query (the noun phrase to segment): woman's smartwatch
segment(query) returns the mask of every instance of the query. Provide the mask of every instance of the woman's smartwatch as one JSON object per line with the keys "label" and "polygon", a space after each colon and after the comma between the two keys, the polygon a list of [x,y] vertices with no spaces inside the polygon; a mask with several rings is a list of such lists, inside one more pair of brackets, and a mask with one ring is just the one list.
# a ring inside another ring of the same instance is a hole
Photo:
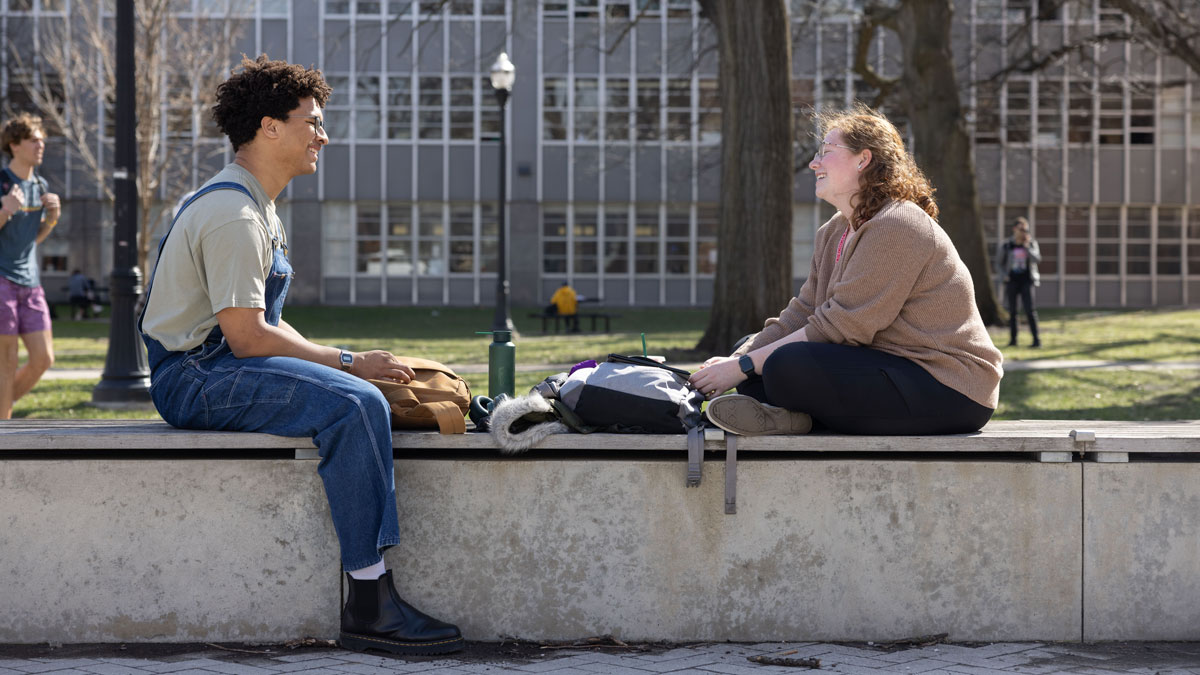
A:
{"label": "woman's smartwatch", "polygon": [[749,355],[744,355],[739,358],[738,363],[741,370],[746,376],[749,379],[753,379],[760,376],[755,371],[754,363]]}

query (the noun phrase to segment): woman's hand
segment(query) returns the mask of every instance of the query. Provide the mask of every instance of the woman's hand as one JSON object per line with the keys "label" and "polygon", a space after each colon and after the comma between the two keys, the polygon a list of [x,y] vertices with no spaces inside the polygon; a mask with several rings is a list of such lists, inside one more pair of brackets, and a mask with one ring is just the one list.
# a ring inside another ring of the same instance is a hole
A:
{"label": "woman's hand", "polygon": [[404,383],[410,382],[416,374],[409,366],[402,364],[399,359],[389,352],[381,350],[354,353],[354,362],[350,373],[364,379],[381,379]]}
{"label": "woman's hand", "polygon": [[746,379],[746,375],[740,369],[737,357],[727,356],[729,357],[714,357],[705,362],[701,369],[692,374],[689,380],[693,387],[710,399],[727,391]]}

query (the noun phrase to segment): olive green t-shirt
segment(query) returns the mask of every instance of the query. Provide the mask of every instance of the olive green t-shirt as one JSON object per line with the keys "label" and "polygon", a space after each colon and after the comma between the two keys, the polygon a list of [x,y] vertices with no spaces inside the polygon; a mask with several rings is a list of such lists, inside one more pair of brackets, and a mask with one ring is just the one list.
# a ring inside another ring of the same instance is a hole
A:
{"label": "olive green t-shirt", "polygon": [[185,351],[201,344],[217,323],[216,313],[231,307],[266,309],[265,282],[272,265],[274,233],[282,244],[284,235],[273,201],[268,198],[258,180],[246,168],[230,163],[206,184],[227,181],[239,183],[247,188],[254,197],[254,202],[240,191],[229,189],[214,190],[195,200],[178,218],[159,257],[142,325],[144,331],[170,351]]}

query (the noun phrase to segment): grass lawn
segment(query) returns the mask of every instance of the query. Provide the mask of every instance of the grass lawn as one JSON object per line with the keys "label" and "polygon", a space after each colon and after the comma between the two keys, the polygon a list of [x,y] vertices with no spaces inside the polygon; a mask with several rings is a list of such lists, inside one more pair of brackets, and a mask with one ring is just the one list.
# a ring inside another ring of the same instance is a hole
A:
{"label": "grass lawn", "polygon": [[[1200,370],[1179,369],[1148,371],[1081,370],[1011,371],[1004,378],[996,419],[1063,419],[1160,420],[1200,418]],[[384,348],[401,355],[418,355],[448,363],[485,363],[490,336],[474,334],[490,327],[492,312],[487,308],[392,308],[294,307],[284,313],[288,321],[312,340],[356,349]],[[1036,350],[1027,347],[1003,348],[1006,360],[1089,359],[1159,362],[1194,362],[1200,359],[1200,310],[1118,311],[1042,310],[1041,315],[1043,348]],[[539,335],[540,322],[525,317],[533,308],[513,308],[514,321],[522,333],[516,340],[518,364],[559,364],[604,357],[610,352],[641,353],[641,333],[645,331],[648,353],[667,355],[673,363],[697,362],[708,356],[691,351],[707,323],[707,310],[665,309],[620,309],[611,335]],[[94,380],[46,380],[15,405],[14,416],[44,418],[156,418],[154,411],[104,411],[87,406]],[[103,368],[109,325],[102,321],[57,321],[54,326],[58,368]],[[522,392],[554,371],[550,370],[516,374],[517,391]],[[487,374],[464,374],[475,393],[487,393]],[[1008,342],[1007,328],[992,328],[992,341],[1001,346]],[[1028,332],[1022,328],[1021,341],[1028,345]]]}

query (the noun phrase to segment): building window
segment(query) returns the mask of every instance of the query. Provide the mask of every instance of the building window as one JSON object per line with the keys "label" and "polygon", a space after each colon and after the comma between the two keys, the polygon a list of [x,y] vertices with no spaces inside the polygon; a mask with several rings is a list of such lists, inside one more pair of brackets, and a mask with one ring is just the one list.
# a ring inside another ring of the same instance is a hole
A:
{"label": "building window", "polygon": [[653,205],[639,205],[636,210],[634,265],[635,274],[642,275],[657,275],[659,271],[659,251],[660,243],[659,239],[660,227],[658,211],[658,207]]}
{"label": "building window", "polygon": [[1096,212],[1095,271],[1096,275],[1116,275],[1120,273],[1120,207],[1097,207]]}
{"label": "building window", "polygon": [[1068,143],[1091,144],[1093,139],[1094,105],[1095,101],[1092,86],[1087,82],[1071,82],[1069,86],[1068,113]]}
{"label": "building window", "polygon": [[1182,271],[1182,210],[1175,208],[1160,208],[1158,214],[1156,257],[1156,270],[1159,275],[1180,275]]}
{"label": "building window", "polygon": [[[1058,265],[1058,207],[1038,207],[1034,209],[1033,220],[1031,224],[1032,236],[1038,242],[1040,253],[1042,257],[1039,269],[1042,274],[1056,274]],[[1016,213],[1006,222],[1010,226],[1017,216],[1022,214]],[[1005,233],[1006,239],[1009,233]]]}
{"label": "building window", "polygon": [[1129,131],[1129,143],[1136,145],[1153,144],[1155,139],[1155,98],[1157,94],[1156,84],[1143,82],[1131,84]]}
{"label": "building window", "polygon": [[595,78],[576,78],[574,94],[574,136],[577,141],[595,141],[599,139],[599,80]]}
{"label": "building window", "polygon": [[413,244],[412,211],[410,204],[389,204],[387,210],[387,225],[386,274],[390,277],[410,277],[414,275],[413,255],[412,248]]}
{"label": "building window", "polygon": [[566,117],[568,113],[568,98],[567,79],[559,77],[553,77],[544,79],[543,90],[543,139],[548,140],[566,140],[567,136],[566,123]]}
{"label": "building window", "polygon": [[1127,275],[1149,275],[1151,270],[1151,209],[1146,207],[1128,207],[1126,213],[1126,230],[1125,271]]}
{"label": "building window", "polygon": [[441,205],[421,205],[418,210],[418,225],[417,274],[425,276],[441,276],[445,269],[445,255],[444,238],[446,233]]}
{"label": "building window", "polygon": [[351,238],[353,230],[353,207],[347,203],[327,203],[323,205],[322,227],[324,232],[324,244],[321,249],[323,275],[329,277],[349,277],[351,273]]}
{"label": "building window", "polygon": [[356,272],[361,275],[378,276],[382,274],[382,269],[385,262],[383,258],[384,250],[381,230],[382,226],[381,211],[379,205],[371,205],[359,203],[357,209],[356,228],[357,232],[356,243]]}
{"label": "building window", "polygon": [[691,230],[690,219],[690,210],[685,206],[671,206],[667,208],[666,219],[666,244],[665,257],[666,273],[670,275],[688,275],[690,271],[691,252],[690,235]]}
{"label": "building window", "polygon": [[543,207],[542,248],[543,252],[542,256],[543,272],[549,274],[567,274],[567,215],[565,207]]}
{"label": "building window", "polygon": [[691,138],[691,112],[692,108],[691,81],[683,78],[672,78],[667,81],[667,101],[666,140],[674,142],[688,142]]}
{"label": "building window", "polygon": [[1089,209],[1085,207],[1066,208],[1065,235],[1065,254],[1063,271],[1065,275],[1085,276],[1089,274],[1089,264],[1090,218]]}
{"label": "building window", "polygon": [[[699,142],[703,144],[719,144],[721,139],[721,106],[720,93],[717,80],[713,78],[701,78],[698,82],[698,110]],[[811,80],[809,80],[809,89],[811,93]],[[810,95],[808,102],[812,100]]]}
{"label": "building window", "polygon": [[1061,107],[1062,103],[1063,87],[1062,83],[1058,81],[1041,80],[1038,85],[1038,102],[1037,135],[1038,145],[1042,147],[1051,147],[1062,146],[1062,114]]}
{"label": "building window", "polygon": [[1007,117],[1005,126],[1008,143],[1021,144],[1030,142],[1030,120],[1031,104],[1030,93],[1031,83],[1026,80],[1013,79],[1007,82]]}
{"label": "building window", "polygon": [[355,127],[357,139],[380,139],[381,113],[380,76],[371,75],[357,75],[354,100],[355,110]]}
{"label": "building window", "polygon": [[422,76],[418,78],[419,85],[418,108],[417,116],[418,122],[418,138],[423,139],[443,139],[443,93],[442,88],[443,82],[441,76]]}
{"label": "building window", "polygon": [[604,270],[606,274],[615,275],[626,275],[630,274],[629,241],[629,220],[627,208],[623,206],[609,206],[605,210]]}
{"label": "building window", "polygon": [[1188,215],[1187,238],[1189,243],[1188,247],[1187,266],[1186,273],[1190,275],[1200,275],[1200,207],[1192,207]]}
{"label": "building window", "polygon": [[1100,102],[1099,143],[1121,145],[1124,141],[1124,96],[1123,85],[1119,82],[1106,82],[1100,84],[1099,89]]}
{"label": "building window", "polygon": [[449,255],[449,272],[454,273],[471,274],[475,267],[475,226],[473,209],[471,205],[457,205],[450,206]]}
{"label": "building window", "polygon": [[[350,113],[351,107],[349,97],[344,95],[335,95],[328,101],[323,113],[323,121],[330,143],[344,143],[349,141],[350,129]],[[343,75],[326,75],[325,80],[334,92],[350,92],[350,77]]]}
{"label": "building window", "polygon": [[404,76],[400,77],[389,77],[387,99],[388,104],[387,119],[387,133],[389,139],[411,139],[413,134],[412,127],[412,81],[410,77]]}
{"label": "building window", "polygon": [[719,207],[712,205],[697,205],[697,231],[696,262],[696,271],[698,275],[711,275],[715,274],[718,253],[717,242],[717,227],[719,220]]}
{"label": "building window", "polygon": [[637,97],[636,120],[637,140],[655,141],[660,138],[660,83],[658,78],[638,78],[637,83]]}
{"label": "building window", "polygon": [[476,138],[474,122],[476,77],[472,76],[456,76],[450,78],[450,96],[449,105],[450,139],[469,140]]}
{"label": "building window", "polygon": [[572,245],[573,274],[595,274],[598,270],[599,229],[597,208],[593,206],[575,206],[574,211],[573,240]]}
{"label": "building window", "polygon": [[630,85],[629,78],[608,78],[606,82],[605,135],[607,141],[625,141],[629,140]]}

